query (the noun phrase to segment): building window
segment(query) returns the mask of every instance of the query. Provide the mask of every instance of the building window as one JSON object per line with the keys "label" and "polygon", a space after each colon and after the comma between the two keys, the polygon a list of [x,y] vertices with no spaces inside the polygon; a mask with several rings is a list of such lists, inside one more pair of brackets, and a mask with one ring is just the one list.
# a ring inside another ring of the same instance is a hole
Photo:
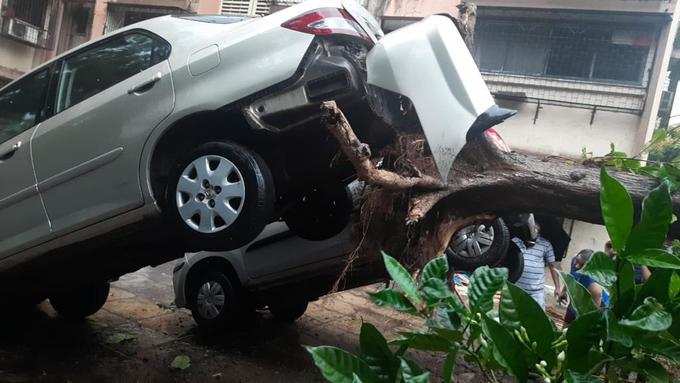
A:
{"label": "building window", "polygon": [[646,28],[629,25],[620,26],[609,24],[524,21],[493,19],[479,19],[476,28],[476,58],[481,70],[485,72],[578,79],[582,80],[642,84],[655,31]]}
{"label": "building window", "polygon": [[15,18],[37,27],[43,28],[46,10],[46,0],[9,0],[7,6],[5,13],[4,11],[6,17]]}

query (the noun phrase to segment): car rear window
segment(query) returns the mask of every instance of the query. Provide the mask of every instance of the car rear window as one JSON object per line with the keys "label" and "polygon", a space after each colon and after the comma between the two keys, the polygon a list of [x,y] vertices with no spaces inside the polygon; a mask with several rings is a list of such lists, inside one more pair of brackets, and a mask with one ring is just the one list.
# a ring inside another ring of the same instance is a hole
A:
{"label": "car rear window", "polygon": [[179,18],[187,20],[209,23],[218,24],[231,24],[241,22],[246,20],[251,19],[251,17],[241,16],[219,15],[202,15],[200,16],[178,16]]}

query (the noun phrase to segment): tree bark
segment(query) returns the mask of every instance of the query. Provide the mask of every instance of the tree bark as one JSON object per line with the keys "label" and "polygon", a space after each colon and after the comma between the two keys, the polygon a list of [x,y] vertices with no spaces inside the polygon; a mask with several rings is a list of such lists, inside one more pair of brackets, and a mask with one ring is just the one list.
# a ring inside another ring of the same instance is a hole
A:
{"label": "tree bark", "polygon": [[[411,265],[419,265],[442,252],[455,231],[476,221],[510,212],[529,212],[549,214],[598,224],[602,222],[600,203],[600,169],[602,164],[595,161],[582,162],[566,158],[503,151],[493,136],[483,134],[468,142],[454,162],[447,184],[443,184],[433,177],[416,170],[418,177],[405,177],[394,171],[376,169],[367,146],[359,141],[343,114],[334,102],[326,102],[322,107],[328,129],[338,141],[342,151],[354,165],[360,179],[379,188],[373,191],[372,214],[383,215],[377,219],[372,217],[374,229],[361,231],[370,236],[366,250],[371,251],[392,247],[391,251],[411,260]],[[609,174],[621,182],[629,192],[637,209],[650,191],[659,185],[659,181],[651,177],[610,170]],[[672,196],[675,214],[680,213],[680,196]]]}

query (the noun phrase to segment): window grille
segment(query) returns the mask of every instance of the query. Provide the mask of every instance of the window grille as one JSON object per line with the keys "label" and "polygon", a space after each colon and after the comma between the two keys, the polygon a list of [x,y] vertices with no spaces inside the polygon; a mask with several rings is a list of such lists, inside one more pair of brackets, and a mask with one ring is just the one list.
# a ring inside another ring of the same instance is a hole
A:
{"label": "window grille", "polygon": [[644,85],[646,68],[651,64],[653,53],[653,45],[656,35],[655,31],[649,27],[632,25],[620,25],[609,23],[550,22],[494,19],[479,19],[476,26],[475,43],[475,55],[482,72],[508,74],[551,77],[602,82],[610,82],[637,85]]}

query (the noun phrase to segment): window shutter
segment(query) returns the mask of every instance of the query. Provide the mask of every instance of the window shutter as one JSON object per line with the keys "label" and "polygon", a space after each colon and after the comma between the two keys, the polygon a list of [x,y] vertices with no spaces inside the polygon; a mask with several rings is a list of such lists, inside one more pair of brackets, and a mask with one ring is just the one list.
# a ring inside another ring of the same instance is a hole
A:
{"label": "window shutter", "polygon": [[227,15],[245,15],[250,16],[261,15],[265,15],[269,14],[269,2],[265,0],[222,0],[222,4],[221,13]]}

